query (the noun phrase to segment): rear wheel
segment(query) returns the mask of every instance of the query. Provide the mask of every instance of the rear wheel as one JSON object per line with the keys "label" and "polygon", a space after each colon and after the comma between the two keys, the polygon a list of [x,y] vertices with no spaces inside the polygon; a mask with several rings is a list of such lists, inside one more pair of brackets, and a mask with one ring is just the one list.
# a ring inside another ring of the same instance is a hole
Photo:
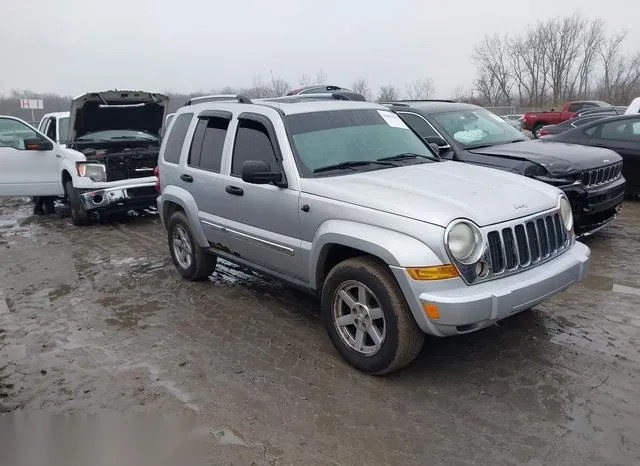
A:
{"label": "rear wheel", "polygon": [[533,128],[532,133],[534,137],[534,138],[538,139],[540,136],[540,130],[547,124],[541,123],[537,123]]}
{"label": "rear wheel", "polygon": [[184,213],[180,212],[174,212],[169,219],[167,224],[169,248],[171,256],[175,266],[182,277],[188,280],[195,281],[200,281],[205,280],[212,274],[215,269],[217,261],[217,257],[198,245],[194,240],[189,225],[188,220]]}
{"label": "rear wheel", "polygon": [[332,342],[340,353],[351,365],[364,372],[380,375],[391,373],[402,368],[414,360],[421,348],[424,340],[424,334],[417,325],[399,288],[388,268],[371,258],[360,257],[346,260],[333,268],[323,284],[321,305],[324,323]]}
{"label": "rear wheel", "polygon": [[69,203],[69,207],[72,223],[76,226],[85,226],[90,224],[89,214],[85,208],[80,197],[78,190],[73,187],[72,181],[68,180],[65,186],[66,193]]}

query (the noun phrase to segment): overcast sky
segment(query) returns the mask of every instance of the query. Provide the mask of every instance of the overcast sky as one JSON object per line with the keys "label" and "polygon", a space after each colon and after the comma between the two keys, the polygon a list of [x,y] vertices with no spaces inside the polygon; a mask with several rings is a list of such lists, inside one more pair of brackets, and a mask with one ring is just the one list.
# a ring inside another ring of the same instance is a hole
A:
{"label": "overcast sky", "polygon": [[630,29],[627,46],[640,46],[640,30],[637,26],[640,0],[314,0],[109,0],[5,0],[0,12],[0,42],[2,46],[2,65],[0,69],[0,95],[16,88],[75,95],[88,91],[112,88],[183,92],[207,91],[225,86],[250,86],[257,75],[267,80],[271,73],[297,86],[300,74],[323,70],[331,83],[349,87],[356,78],[365,77],[375,93],[380,85],[393,84],[403,89],[406,83],[421,77],[432,77],[439,97],[448,97],[457,86],[470,87],[476,73],[470,56],[474,46],[485,34],[517,32],[540,19],[579,12],[586,17],[603,17],[610,31]]}

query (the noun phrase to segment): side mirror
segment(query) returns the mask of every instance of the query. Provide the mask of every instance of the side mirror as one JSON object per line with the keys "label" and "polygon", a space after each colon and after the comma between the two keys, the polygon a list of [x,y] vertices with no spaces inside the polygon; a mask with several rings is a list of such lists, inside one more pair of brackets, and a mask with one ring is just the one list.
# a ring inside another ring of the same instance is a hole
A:
{"label": "side mirror", "polygon": [[53,143],[45,139],[37,138],[30,139],[24,139],[24,145],[26,150],[39,151],[47,151],[53,149]]}
{"label": "side mirror", "polygon": [[438,155],[440,154],[440,147],[435,143],[429,143],[430,146],[433,151]]}
{"label": "side mirror", "polygon": [[427,143],[431,145],[434,144],[438,146],[440,148],[448,146],[448,144],[445,140],[440,137],[436,136],[428,136],[430,137],[425,137],[424,139]]}
{"label": "side mirror", "polygon": [[248,183],[257,184],[268,184],[272,183],[277,186],[283,187],[283,174],[279,171],[274,172],[268,163],[263,161],[250,160],[244,162],[242,166],[242,180]]}

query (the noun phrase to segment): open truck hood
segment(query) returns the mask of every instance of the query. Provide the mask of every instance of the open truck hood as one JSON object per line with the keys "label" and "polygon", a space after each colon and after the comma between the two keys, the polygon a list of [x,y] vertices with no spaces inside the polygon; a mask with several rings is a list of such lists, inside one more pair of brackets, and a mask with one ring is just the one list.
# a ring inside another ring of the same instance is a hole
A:
{"label": "open truck hood", "polygon": [[71,104],[68,139],[69,144],[77,138],[92,132],[119,129],[145,131],[159,136],[165,117],[169,98],[162,94],[142,91],[110,90],[98,92],[87,93],[73,99]]}

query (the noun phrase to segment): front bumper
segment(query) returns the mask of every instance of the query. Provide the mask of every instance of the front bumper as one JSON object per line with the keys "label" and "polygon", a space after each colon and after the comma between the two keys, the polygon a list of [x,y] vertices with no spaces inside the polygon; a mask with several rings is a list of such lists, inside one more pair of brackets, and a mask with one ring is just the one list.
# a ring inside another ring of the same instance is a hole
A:
{"label": "front bumper", "polygon": [[[417,323],[425,333],[437,336],[448,336],[472,332],[491,325],[497,321],[534,306],[551,296],[582,280],[588,272],[590,261],[590,249],[585,245],[576,241],[573,246],[564,253],[550,261],[520,273],[471,286],[467,285],[459,278],[432,282],[411,280],[405,269],[398,267],[391,268],[405,296]],[[430,319],[423,309],[426,304],[437,305],[440,315],[439,319]]]}
{"label": "front bumper", "polygon": [[155,186],[155,182],[143,182],[145,183],[131,184],[115,187],[111,187],[83,192],[80,196],[82,202],[86,210],[90,211],[109,210],[132,210],[145,208],[155,206],[158,193]]}
{"label": "front bumper", "polygon": [[586,236],[594,233],[607,225],[613,221],[618,213],[621,205],[624,200],[626,180],[621,177],[616,180],[603,186],[592,188],[586,188],[580,184],[560,187],[567,196],[572,206],[574,217],[576,234],[579,236]]}

